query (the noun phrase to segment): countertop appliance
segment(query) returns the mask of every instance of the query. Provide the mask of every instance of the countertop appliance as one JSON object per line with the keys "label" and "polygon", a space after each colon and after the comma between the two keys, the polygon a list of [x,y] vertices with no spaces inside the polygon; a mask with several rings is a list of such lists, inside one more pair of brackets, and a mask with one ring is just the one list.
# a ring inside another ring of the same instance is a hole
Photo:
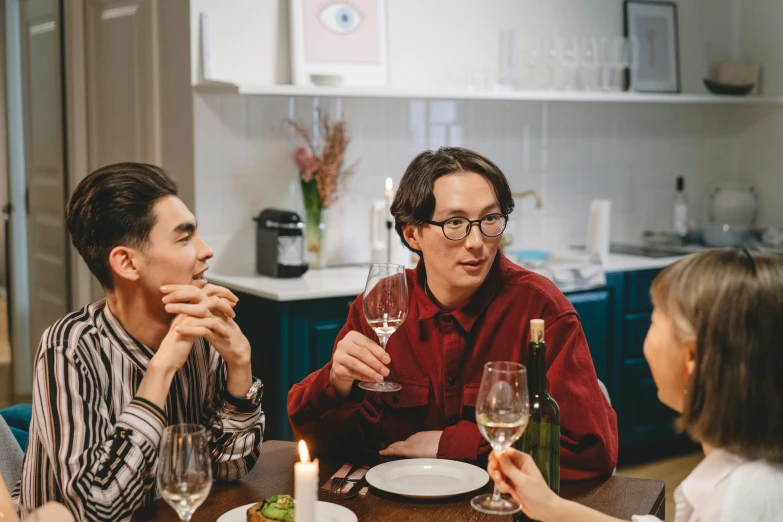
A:
{"label": "countertop appliance", "polygon": [[253,218],[257,223],[256,242],[256,270],[259,274],[282,278],[299,277],[309,269],[305,257],[303,232],[304,224],[297,213],[290,211],[275,209],[265,209],[257,217]]}

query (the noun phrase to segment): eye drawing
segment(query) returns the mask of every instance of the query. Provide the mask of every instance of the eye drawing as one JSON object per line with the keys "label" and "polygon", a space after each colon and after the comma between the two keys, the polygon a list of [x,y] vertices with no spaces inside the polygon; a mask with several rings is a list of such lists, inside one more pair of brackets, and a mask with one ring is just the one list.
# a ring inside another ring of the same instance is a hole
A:
{"label": "eye drawing", "polygon": [[319,19],[324,27],[333,32],[340,34],[347,34],[356,30],[361,24],[363,19],[359,11],[351,5],[341,2],[335,2],[322,9],[319,14]]}

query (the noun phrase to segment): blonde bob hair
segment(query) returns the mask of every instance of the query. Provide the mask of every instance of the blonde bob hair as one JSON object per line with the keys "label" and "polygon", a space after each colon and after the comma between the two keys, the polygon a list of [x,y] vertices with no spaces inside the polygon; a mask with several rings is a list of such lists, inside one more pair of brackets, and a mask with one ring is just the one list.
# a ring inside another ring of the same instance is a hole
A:
{"label": "blonde bob hair", "polygon": [[667,267],[654,280],[651,290],[654,307],[673,321],[675,336],[679,342],[693,341],[695,345],[695,369],[688,383],[684,411],[678,425],[696,440],[750,459],[763,458],[779,461],[783,456],[783,257],[771,252],[741,248],[711,250],[689,256]]}

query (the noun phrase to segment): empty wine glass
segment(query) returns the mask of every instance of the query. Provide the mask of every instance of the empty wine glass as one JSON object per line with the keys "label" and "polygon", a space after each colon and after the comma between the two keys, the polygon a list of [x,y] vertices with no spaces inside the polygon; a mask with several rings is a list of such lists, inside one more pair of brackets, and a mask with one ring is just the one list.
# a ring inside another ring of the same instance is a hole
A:
{"label": "empty wine glass", "polygon": [[[363,298],[363,310],[365,319],[378,336],[381,346],[385,351],[389,337],[403,324],[408,312],[409,301],[405,267],[401,265],[391,264],[373,264],[370,269]],[[359,387],[369,391],[382,392],[393,392],[402,389],[398,383],[385,382],[360,382]]]}
{"label": "empty wine glass", "polygon": [[179,424],[166,427],[161,438],[157,468],[157,485],[164,500],[175,510],[182,521],[189,521],[195,511],[206,499],[211,489],[212,481],[212,470],[206,430],[203,426],[192,424]]}
{"label": "empty wine glass", "polygon": [[[476,404],[476,422],[482,434],[496,453],[502,453],[521,437],[527,426],[529,418],[529,396],[526,373],[526,369],[523,365],[513,362],[489,362],[485,364]],[[500,494],[497,484],[492,495],[483,494],[475,497],[470,501],[473,508],[481,512],[498,515],[508,515],[519,511],[519,507]]]}
{"label": "empty wine glass", "polygon": [[582,41],[580,52],[580,61],[581,83],[583,89],[589,91],[593,91],[597,89],[599,84],[599,69],[600,65],[599,58],[598,40],[595,38],[587,38]]}

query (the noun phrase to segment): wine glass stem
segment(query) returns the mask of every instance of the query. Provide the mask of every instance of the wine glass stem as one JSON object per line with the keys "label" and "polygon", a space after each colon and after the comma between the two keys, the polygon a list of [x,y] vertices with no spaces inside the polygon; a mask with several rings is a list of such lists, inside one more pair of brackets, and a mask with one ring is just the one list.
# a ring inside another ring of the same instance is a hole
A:
{"label": "wine glass stem", "polygon": [[493,503],[497,503],[497,502],[501,501],[501,496],[499,488],[500,487],[496,484],[494,487],[492,499]]}
{"label": "wine glass stem", "polygon": [[388,340],[390,336],[388,335],[381,335],[379,339],[382,347],[384,351],[386,351],[386,347]]}

